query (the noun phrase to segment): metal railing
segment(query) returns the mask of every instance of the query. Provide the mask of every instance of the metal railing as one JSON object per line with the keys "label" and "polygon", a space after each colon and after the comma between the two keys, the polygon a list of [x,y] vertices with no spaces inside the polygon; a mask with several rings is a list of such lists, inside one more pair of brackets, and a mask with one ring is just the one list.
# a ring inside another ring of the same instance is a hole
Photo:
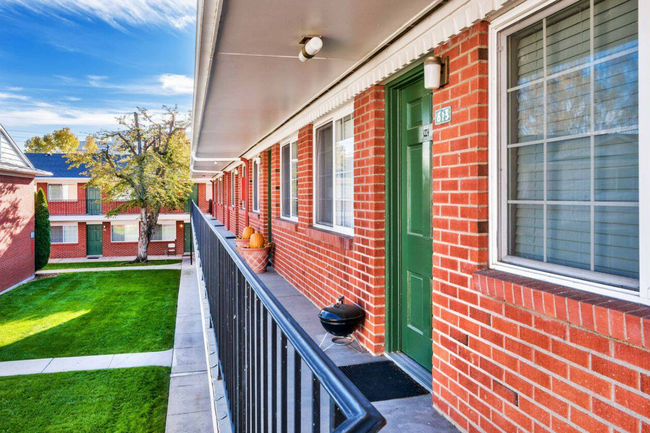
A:
{"label": "metal railing", "polygon": [[197,262],[201,268],[209,299],[209,305],[216,338],[220,374],[223,379],[230,418],[234,432],[303,432],[370,433],[379,431],[385,424],[385,420],[368,400],[324,353],[277,299],[245,263],[210,220],[193,203],[191,219],[196,241]]}

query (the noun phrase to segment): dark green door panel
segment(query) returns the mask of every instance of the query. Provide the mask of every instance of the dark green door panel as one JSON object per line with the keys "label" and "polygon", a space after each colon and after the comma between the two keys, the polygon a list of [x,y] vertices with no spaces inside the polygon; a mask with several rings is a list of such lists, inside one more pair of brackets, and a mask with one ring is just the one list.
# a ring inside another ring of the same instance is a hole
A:
{"label": "dark green door panel", "polygon": [[87,256],[103,255],[102,232],[102,224],[86,224]]}
{"label": "dark green door panel", "polygon": [[431,199],[432,195],[431,176],[431,140],[423,138],[422,129],[432,123],[432,93],[426,90],[421,75],[416,75],[404,83],[389,90],[389,106],[387,123],[391,130],[388,139],[389,147],[389,203],[389,242],[388,257],[390,294],[389,301],[389,351],[401,351],[430,371],[432,364],[432,254]]}
{"label": "dark green door panel", "polygon": [[192,186],[192,190],[190,194],[189,198],[185,206],[185,212],[190,214],[191,210],[191,202],[194,201],[197,205],[198,206],[199,205],[198,200],[198,184],[193,184]]}
{"label": "dark green door panel", "polygon": [[186,253],[190,252],[191,246],[191,235],[190,224],[188,223],[184,223],[184,252]]}
{"label": "dark green door panel", "polygon": [[101,214],[101,193],[99,188],[94,187],[90,187],[86,189],[86,213],[90,215],[97,215]]}

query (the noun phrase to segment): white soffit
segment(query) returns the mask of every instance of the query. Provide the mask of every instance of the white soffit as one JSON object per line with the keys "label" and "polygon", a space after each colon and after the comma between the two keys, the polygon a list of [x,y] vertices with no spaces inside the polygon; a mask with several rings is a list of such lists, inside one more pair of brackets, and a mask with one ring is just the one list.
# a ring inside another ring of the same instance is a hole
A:
{"label": "white soffit", "polygon": [[[305,65],[291,59],[273,58],[271,62],[264,62],[265,57],[253,58],[250,64],[257,71],[266,66],[274,78],[261,80],[254,86],[252,99],[233,91],[230,95],[223,95],[220,107],[212,105],[214,99],[219,97],[219,86],[214,84],[219,73],[219,60],[213,68],[203,121],[198,137],[197,154],[201,156],[242,156],[250,158],[329,112],[351,102],[354,96],[383,81],[417,61],[450,38],[503,6],[508,0],[451,0],[425,18],[398,39],[367,61],[368,54],[381,50],[382,45],[377,45],[362,55],[357,54],[357,62],[338,60],[344,58],[347,39],[328,41],[326,29],[315,33],[324,35],[325,46],[334,45],[329,54],[325,47],[321,53],[324,57],[335,56],[337,60],[313,60]],[[382,43],[405,23],[418,14],[410,11],[408,17],[400,16],[401,25],[395,25],[384,34],[374,26],[364,26],[364,21],[353,27],[364,27],[368,37],[376,36]],[[237,81],[242,79],[226,71],[223,81],[234,90],[240,85]],[[392,15],[403,6],[404,2],[391,2],[392,6],[381,10],[381,16]],[[234,72],[240,68],[238,56],[224,54]],[[355,5],[369,11],[376,10],[376,2],[358,1]],[[297,86],[292,75],[294,65],[302,72],[297,82],[307,81],[303,86]],[[226,114],[226,109],[230,112],[228,128],[215,120]],[[277,40],[271,39],[267,45],[277,50]],[[298,45],[293,44],[289,55],[296,56]],[[344,72],[333,79],[327,79],[340,71]],[[360,18],[350,17],[351,23]],[[291,62],[288,68],[284,60]],[[222,30],[228,27],[222,23]]]}

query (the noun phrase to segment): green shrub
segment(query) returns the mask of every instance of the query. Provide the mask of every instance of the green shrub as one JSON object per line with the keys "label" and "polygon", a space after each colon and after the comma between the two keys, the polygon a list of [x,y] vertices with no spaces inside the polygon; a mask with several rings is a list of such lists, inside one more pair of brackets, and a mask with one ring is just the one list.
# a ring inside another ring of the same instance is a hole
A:
{"label": "green shrub", "polygon": [[50,257],[51,241],[51,232],[49,216],[48,204],[43,190],[40,187],[38,191],[35,195],[35,270],[41,270],[48,262]]}

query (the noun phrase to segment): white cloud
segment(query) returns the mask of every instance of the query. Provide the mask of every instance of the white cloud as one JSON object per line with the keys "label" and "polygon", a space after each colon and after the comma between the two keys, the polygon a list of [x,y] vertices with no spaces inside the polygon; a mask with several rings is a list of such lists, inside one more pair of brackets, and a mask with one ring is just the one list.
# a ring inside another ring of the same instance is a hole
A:
{"label": "white cloud", "polygon": [[123,25],[138,26],[167,26],[182,29],[194,23],[196,10],[196,0],[158,0],[154,1],[148,0],[4,0],[0,6],[0,10],[6,9],[10,6],[19,6],[37,13],[53,15],[73,15],[91,16],[102,20],[119,29],[123,29]]}
{"label": "white cloud", "polygon": [[38,125],[46,125],[55,127],[68,126],[117,127],[116,117],[123,115],[125,113],[105,110],[81,110],[62,107],[53,107],[51,108],[38,108],[23,110],[0,110],[0,119],[5,119],[6,123],[11,125],[11,127],[32,127]]}
{"label": "white cloud", "polygon": [[0,92],[0,100],[5,99],[13,99],[17,100],[26,101],[30,99],[26,96],[12,93]]}
{"label": "white cloud", "polygon": [[95,81],[104,80],[108,78],[107,76],[91,75],[87,75],[86,77],[90,80]]}
{"label": "white cloud", "polygon": [[64,98],[68,101],[72,101],[74,102],[79,101],[82,99],[78,97],[76,97],[67,96]]}
{"label": "white cloud", "polygon": [[191,94],[193,91],[193,78],[184,75],[170,74],[163,74],[158,77],[159,81],[161,84],[163,90],[170,92],[173,94]]}
{"label": "white cloud", "polygon": [[8,90],[11,91],[21,91],[24,89],[21,87],[8,87]]}

